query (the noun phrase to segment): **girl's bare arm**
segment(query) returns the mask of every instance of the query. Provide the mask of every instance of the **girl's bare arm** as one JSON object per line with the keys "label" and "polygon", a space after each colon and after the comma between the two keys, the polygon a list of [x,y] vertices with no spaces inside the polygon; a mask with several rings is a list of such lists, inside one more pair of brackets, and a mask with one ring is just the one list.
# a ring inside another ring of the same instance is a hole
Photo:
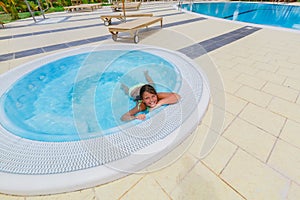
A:
{"label": "girl's bare arm", "polygon": [[142,102],[139,108],[138,104],[132,109],[123,115],[121,118],[122,121],[128,121],[136,119],[144,120],[146,118],[144,114],[141,114],[136,116],[137,113],[146,109],[146,107]]}
{"label": "girl's bare arm", "polygon": [[182,97],[176,93],[158,93],[158,98],[159,100],[156,106],[149,111],[151,111],[155,109],[160,107],[160,106],[169,104],[173,104],[177,103],[180,99]]}

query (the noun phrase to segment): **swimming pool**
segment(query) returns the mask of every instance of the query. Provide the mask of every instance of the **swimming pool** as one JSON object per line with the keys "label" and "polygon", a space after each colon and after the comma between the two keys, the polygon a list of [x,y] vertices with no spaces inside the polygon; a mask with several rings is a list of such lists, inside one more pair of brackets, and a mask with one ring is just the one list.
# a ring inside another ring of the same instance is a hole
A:
{"label": "swimming pool", "polygon": [[201,14],[224,19],[244,22],[256,24],[273,26],[278,27],[300,30],[300,6],[277,4],[251,3],[249,2],[213,2],[209,3],[200,3],[186,4],[182,5],[183,9]]}
{"label": "swimming pool", "polygon": [[[127,98],[123,93],[118,84],[122,81],[129,83],[139,77],[141,72],[146,68],[153,77],[159,84],[159,90],[174,90],[182,97],[179,103],[167,106],[148,114],[147,120],[116,124],[100,131],[83,132],[83,137],[79,134],[79,138],[53,140],[32,138],[27,138],[12,132],[1,125],[0,130],[0,192],[9,194],[26,195],[34,195],[58,193],[72,191],[96,186],[119,178],[143,169],[159,159],[178,145],[193,132],[202,118],[207,108],[210,96],[206,76],[196,64],[183,54],[151,46],[137,45],[104,45],[97,47],[85,47],[48,56],[20,66],[0,76],[0,81],[7,83],[0,86],[0,95],[2,99],[2,106],[6,104],[12,106],[15,101],[15,107],[26,106],[23,93],[29,92],[26,96],[32,107],[37,106],[36,102],[38,98],[50,98],[57,93],[65,92],[65,95],[54,100],[64,97],[62,102],[67,102],[66,96],[74,100],[70,101],[75,104],[83,97],[77,95],[85,94],[88,99],[93,96],[89,102],[96,109],[89,109],[73,108],[73,116],[78,123],[83,121],[81,117],[86,111],[94,117],[88,119],[98,123],[106,117],[96,114],[102,111],[97,108],[97,101],[100,97],[97,92],[101,93],[110,90],[110,102],[117,110],[109,109],[115,118],[119,118],[120,109],[128,110],[131,106],[130,101],[122,101],[120,108],[114,100],[119,98]],[[17,124],[13,124],[14,128],[24,129],[38,133],[36,126],[27,127],[33,123],[26,124],[21,115],[16,117]],[[59,70],[54,70],[53,63],[60,63],[66,59],[77,60],[83,59],[85,64],[80,67],[59,64]],[[70,89],[70,84],[59,77],[66,77],[72,73],[76,74],[75,82],[77,87]],[[6,114],[1,117],[1,124],[15,123],[13,119]],[[127,58],[122,60],[122,56],[134,56],[135,66],[125,64]],[[95,65],[95,61],[104,62],[111,63],[103,68]],[[157,66],[149,65],[146,58],[158,60]],[[66,108],[57,110],[62,111],[70,109],[70,105],[57,104]],[[30,91],[18,91],[19,84]],[[109,85],[108,89],[100,83],[102,79]],[[7,100],[8,94],[23,98],[14,98]],[[54,76],[50,82],[46,82],[47,76]],[[82,130],[94,130],[84,125]],[[44,107],[52,106],[43,100]],[[99,87],[104,87],[105,91],[99,91]],[[139,64],[137,57],[144,61]],[[165,79],[170,75],[174,80]],[[96,83],[94,87],[90,87],[90,83]],[[17,88],[16,92],[12,92],[15,86]],[[84,137],[90,133],[92,137]],[[67,86],[68,89],[58,88]],[[126,69],[133,66],[131,70]],[[31,78],[35,80],[34,85]],[[105,53],[109,52],[110,57]],[[101,58],[102,54],[107,55]],[[164,74],[165,69],[168,75]],[[43,95],[48,92],[48,96]],[[22,83],[26,83],[24,87]]]}

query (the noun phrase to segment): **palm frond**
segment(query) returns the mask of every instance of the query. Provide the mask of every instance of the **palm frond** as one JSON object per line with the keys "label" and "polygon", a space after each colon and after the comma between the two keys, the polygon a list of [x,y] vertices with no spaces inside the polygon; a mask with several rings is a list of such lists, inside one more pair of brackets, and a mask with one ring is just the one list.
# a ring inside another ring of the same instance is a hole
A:
{"label": "palm frond", "polygon": [[0,6],[7,14],[8,12],[6,8],[6,5],[2,2],[0,0]]}

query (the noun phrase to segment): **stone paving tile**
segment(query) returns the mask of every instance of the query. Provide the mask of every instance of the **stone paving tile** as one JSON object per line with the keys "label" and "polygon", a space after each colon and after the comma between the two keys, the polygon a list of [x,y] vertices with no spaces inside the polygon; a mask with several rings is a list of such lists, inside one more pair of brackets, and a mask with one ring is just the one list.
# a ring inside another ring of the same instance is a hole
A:
{"label": "stone paving tile", "polygon": [[[225,111],[217,106],[213,106],[211,103],[206,113],[205,114],[204,118],[203,118],[201,123],[204,124],[209,127],[216,132],[218,132],[222,133],[225,128],[231,123],[235,116],[234,115],[230,113]],[[223,127],[220,131],[220,127],[218,127],[212,126],[212,119],[217,117],[222,118],[217,120],[221,121],[222,120],[223,125],[222,125]],[[223,118],[224,117],[226,118]]]}
{"label": "stone paving tile", "polygon": [[287,63],[287,61],[289,57],[288,55],[286,56],[285,56],[281,54],[276,55],[276,54],[274,55],[278,57],[277,58],[271,61],[273,62],[273,63],[277,65],[282,69],[287,69],[292,70],[298,68],[298,65],[294,63]]}
{"label": "stone paving tile", "polygon": [[93,189],[87,189],[85,190],[84,190],[72,192],[67,193],[50,195],[38,196],[32,196],[26,197],[26,200],[94,200],[95,198],[94,192]]}
{"label": "stone paving tile", "polygon": [[283,116],[296,121],[299,122],[300,122],[300,114],[299,116],[300,110],[300,105],[296,104],[297,103],[292,103],[288,101],[275,97],[274,97],[270,103],[268,107],[270,110]]}
{"label": "stone paving tile", "polygon": [[262,70],[258,71],[255,75],[257,77],[263,80],[265,80],[269,82],[279,84],[279,85],[283,84],[286,79],[286,76],[278,75],[279,74],[269,72],[264,70]]}
{"label": "stone paving tile", "polygon": [[268,94],[252,88],[247,86],[243,86],[234,94],[237,96],[245,100],[246,101],[252,102],[252,103],[262,107],[266,107],[270,102],[272,100],[272,96]]}
{"label": "stone paving tile", "polygon": [[223,48],[217,49],[216,50],[209,53],[209,54],[214,62],[220,67],[228,68],[230,69],[236,65],[238,64],[236,57],[236,56],[231,54],[231,52],[224,47]]}
{"label": "stone paving tile", "polygon": [[[246,61],[248,59],[244,59],[246,60],[244,61],[241,63],[239,63],[232,68],[233,69],[240,72],[241,73],[252,76],[259,72],[259,70],[255,68],[254,67],[249,65],[245,65],[243,62],[248,62]],[[260,81],[262,81],[261,79]]]}
{"label": "stone paving tile", "polygon": [[[253,65],[256,61],[255,59],[251,58],[251,50],[248,48],[238,47],[240,48],[235,48],[237,49],[241,48],[238,57],[236,54],[233,59],[233,60],[239,64],[236,66],[242,67],[239,69],[243,69],[244,66],[245,68],[245,69],[249,70],[249,74],[251,74],[252,70],[257,71],[253,66]],[[243,53],[243,55],[240,54]]]}
{"label": "stone paving tile", "polygon": [[230,80],[234,81],[239,77],[241,73],[232,69],[221,69],[220,72],[221,75],[223,80]]}
{"label": "stone paving tile", "polygon": [[[271,72],[273,73],[278,71],[279,66],[277,65],[272,65],[268,63],[260,62],[255,62],[253,66],[254,67],[257,69],[266,71]],[[265,59],[266,59],[265,55],[264,58]]]}
{"label": "stone paving tile", "polygon": [[0,68],[0,74],[1,74],[9,70],[10,68],[10,63],[8,62],[2,62]]}
{"label": "stone paving tile", "polygon": [[210,103],[204,116],[201,121],[201,124],[203,124],[209,127],[210,126],[213,115],[213,110],[214,106]]}
{"label": "stone paving tile", "polygon": [[300,79],[289,78],[289,76],[284,83],[284,85],[295,89],[298,90],[300,90]]}
{"label": "stone paving tile", "polygon": [[260,79],[246,74],[242,74],[235,80],[238,82],[242,84],[259,90],[260,89],[266,84],[266,81]]}
{"label": "stone paving tile", "polygon": [[235,81],[223,79],[224,89],[226,93],[234,94],[235,93],[242,87],[242,84],[239,83]]}
{"label": "stone paving tile", "polygon": [[226,112],[227,110],[228,112],[233,114],[236,115],[242,111],[245,107],[247,105],[247,101],[246,101],[242,99],[237,97],[230,94],[226,94],[225,99],[226,99],[225,104],[226,108]]}
{"label": "stone paving tile", "polygon": [[185,154],[178,160],[173,163],[168,163],[172,165],[169,166],[167,165],[162,169],[156,172],[150,174],[163,189],[165,191],[169,194],[173,191],[176,186],[186,175],[194,166],[196,164],[197,160],[195,157],[190,154]]}
{"label": "stone paving tile", "polygon": [[184,199],[188,200],[195,199],[221,199],[240,200],[244,198],[233,190],[229,185],[225,183],[217,176],[208,169],[200,162],[199,162],[182,181],[178,183],[177,187],[175,189],[171,194],[171,198],[175,200],[179,200]]}
{"label": "stone paving tile", "polygon": [[299,184],[300,182],[300,155],[300,149],[293,146],[281,140],[278,140],[272,153],[268,162],[268,164],[272,167],[276,169],[281,173],[293,180]]}
{"label": "stone paving tile", "polygon": [[[19,52],[28,50],[32,50],[32,51],[43,46],[44,42],[48,40],[44,39],[44,41],[40,38],[28,37],[23,37],[25,38],[20,38],[14,39],[10,41],[10,51],[7,51],[10,53],[15,52]],[[45,35],[44,37],[46,37]]]}
{"label": "stone paving tile", "polygon": [[223,135],[226,138],[235,144],[251,154],[256,157],[262,161],[266,161],[273,147],[276,140],[277,139],[273,136],[260,129],[255,126],[250,124],[245,121],[240,119],[241,118],[236,118],[230,126],[225,131]]}
{"label": "stone paving tile", "polygon": [[193,29],[193,30],[197,29],[197,25],[196,27],[195,24],[188,24],[180,26],[174,27],[171,28],[174,30],[178,30],[182,34],[189,38],[193,39],[195,44],[195,41],[201,41],[209,39],[215,36],[218,36],[223,34],[229,31],[240,28],[241,26],[236,24],[228,23],[223,23],[215,20],[205,19],[207,20],[203,20],[200,22],[202,26],[207,27],[204,29],[199,29],[199,32],[197,31],[189,31]]}
{"label": "stone paving tile", "polygon": [[204,163],[212,169],[216,174],[220,174],[221,172],[226,166],[237,149],[237,145],[234,144],[230,142],[222,137],[220,137],[216,145],[212,150],[202,161]]}
{"label": "stone paving tile", "polygon": [[237,64],[234,64],[232,60],[229,60],[225,58],[220,58],[222,55],[223,57],[223,55],[219,53],[219,54],[214,53],[217,52],[219,49],[216,50],[209,53],[211,59],[215,64],[216,68],[220,70],[226,70],[231,69]]}
{"label": "stone paving tile", "polygon": [[188,152],[194,156],[195,157],[199,159],[201,159],[201,157],[200,157],[203,146],[204,141],[208,134],[213,134],[211,133],[217,134],[213,132],[206,126],[207,125],[201,124],[196,130],[195,132],[196,134],[190,147],[189,146]]}
{"label": "stone paving tile", "polygon": [[[11,42],[7,40],[1,40],[0,38],[0,45],[2,48],[0,48],[0,55],[6,54],[12,52],[11,49],[12,49],[11,44]],[[1,58],[0,56],[0,60],[1,62]],[[6,48],[3,48],[4,46]]]}
{"label": "stone paving tile", "polygon": [[263,91],[274,96],[276,96],[292,102],[295,102],[298,96],[299,92],[299,91],[292,89],[288,87],[272,83],[268,83],[262,88],[262,92]]}
{"label": "stone paving tile", "polygon": [[294,69],[280,68],[276,73],[280,75],[281,75],[287,76],[291,78],[298,79],[299,81],[300,77],[300,69],[298,68]]}
{"label": "stone paving tile", "polygon": [[258,127],[275,136],[279,136],[281,130],[285,122],[285,118],[281,116],[269,111],[269,110],[260,107],[250,103],[246,107],[239,116],[240,117],[245,120]]}
{"label": "stone paving tile", "polygon": [[242,150],[238,150],[221,175],[221,178],[225,180],[227,183],[233,187],[247,199],[259,199],[264,200],[268,199],[277,200],[275,199],[281,200],[286,198],[289,187],[289,181],[284,177],[265,164],[251,156]]}
{"label": "stone paving tile", "polygon": [[143,174],[139,175],[136,175],[134,174],[118,180],[99,186],[94,188],[95,192],[95,195],[96,199],[107,200],[115,199],[119,199],[121,197],[126,193],[143,178],[144,175]]}
{"label": "stone paving tile", "polygon": [[300,185],[298,185],[293,182],[291,183],[293,184],[291,184],[287,199],[288,200],[296,200],[300,199]]}
{"label": "stone paving tile", "polygon": [[17,196],[15,196],[3,194],[0,193],[0,199],[3,200],[25,200],[25,197]]}
{"label": "stone paving tile", "polygon": [[[296,56],[290,56],[289,54],[288,62],[296,64],[299,66],[300,62],[300,58]],[[296,71],[300,71],[299,70],[297,67],[298,70]],[[299,42],[297,43],[299,44]],[[298,46],[299,49],[299,45]],[[292,51],[291,53],[293,53]]]}
{"label": "stone paving tile", "polygon": [[157,199],[164,200],[170,200],[170,198],[168,195],[155,180],[155,179],[150,176],[146,175],[142,180],[140,180],[139,184],[135,185],[130,191],[120,198],[120,200],[140,200],[138,199],[149,200]]}

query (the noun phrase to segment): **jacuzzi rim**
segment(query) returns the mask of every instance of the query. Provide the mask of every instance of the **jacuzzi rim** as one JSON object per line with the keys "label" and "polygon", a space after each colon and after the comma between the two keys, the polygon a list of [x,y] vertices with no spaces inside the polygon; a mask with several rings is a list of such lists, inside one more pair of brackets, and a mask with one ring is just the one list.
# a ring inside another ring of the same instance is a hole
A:
{"label": "jacuzzi rim", "polygon": [[[158,160],[176,147],[195,130],[207,109],[210,97],[209,85],[205,74],[199,67],[194,68],[201,74],[203,87],[202,95],[197,107],[184,123],[162,140],[156,142],[126,157],[107,164],[81,170],[57,174],[35,175],[30,175],[6,173],[0,172],[1,179],[0,184],[0,192],[8,194],[19,195],[41,195],[75,191],[76,190],[88,188],[103,184],[112,181],[130,174],[134,171],[140,170],[152,163]],[[164,50],[173,54],[176,53],[180,56],[193,64],[193,66],[197,66],[195,62],[181,53],[151,46],[140,45],[138,46],[134,45],[135,48],[142,48],[149,47]],[[123,166],[123,171],[117,170],[110,166]],[[133,45],[115,45],[120,46],[127,48]],[[131,173],[126,172],[127,168]],[[35,141],[39,143],[44,143],[39,141]],[[144,156],[146,152],[148,157]],[[154,148],[156,152],[152,152]],[[157,147],[162,148],[157,150]],[[175,138],[177,140],[171,140]]]}
{"label": "jacuzzi rim", "polygon": [[[163,51],[172,54],[176,53],[165,49],[156,47],[148,45],[140,45],[122,44],[120,45],[111,45],[91,46],[83,47],[70,50],[49,55],[29,62],[23,64],[3,74],[0,74],[0,79],[9,77],[10,79],[3,81],[7,83],[7,84],[0,86],[0,97],[11,88],[11,86],[23,77],[31,72],[40,68],[50,63],[66,58],[73,56],[87,53],[98,52],[108,50],[133,51],[137,50],[152,54],[165,60],[174,66],[175,72],[180,76],[179,70],[172,61],[168,60],[165,55],[158,54],[152,51],[158,50]],[[105,135],[109,134],[113,134],[123,129],[136,125],[136,122],[132,121],[127,123],[110,128],[102,131],[98,134],[97,132],[91,134],[94,136],[83,138],[78,133],[79,139],[68,139],[64,141],[59,141],[37,140],[26,138],[21,137],[16,134],[12,133],[8,130],[0,123],[0,131],[4,131],[8,133],[12,134],[17,137],[24,139],[32,140],[40,142],[75,142],[81,140],[87,140],[99,137],[107,136]],[[0,119],[10,126],[14,126],[10,119],[0,116]],[[31,131],[17,126],[12,129],[16,130],[20,130],[25,133],[26,133]],[[177,82],[173,90],[178,91],[181,86]],[[0,105],[4,104],[0,99]],[[1,113],[3,108],[1,108],[0,114]]]}

